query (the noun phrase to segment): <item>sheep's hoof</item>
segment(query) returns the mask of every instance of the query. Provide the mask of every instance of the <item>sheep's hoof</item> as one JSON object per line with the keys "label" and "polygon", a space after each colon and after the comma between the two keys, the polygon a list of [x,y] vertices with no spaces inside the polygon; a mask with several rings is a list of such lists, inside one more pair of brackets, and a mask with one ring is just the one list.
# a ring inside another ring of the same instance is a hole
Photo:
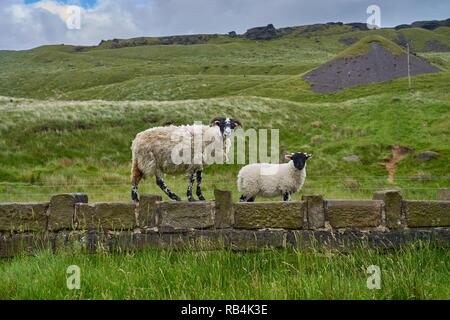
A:
{"label": "sheep's hoof", "polygon": [[189,200],[187,201],[192,202],[196,202],[196,199],[192,197],[191,197],[187,199]]}
{"label": "sheep's hoof", "polygon": [[199,195],[199,201],[206,201],[205,197],[201,195],[200,197]]}
{"label": "sheep's hoof", "polygon": [[139,202],[139,200],[138,193],[136,191],[132,190],[131,193],[131,197],[133,201],[138,202]]}

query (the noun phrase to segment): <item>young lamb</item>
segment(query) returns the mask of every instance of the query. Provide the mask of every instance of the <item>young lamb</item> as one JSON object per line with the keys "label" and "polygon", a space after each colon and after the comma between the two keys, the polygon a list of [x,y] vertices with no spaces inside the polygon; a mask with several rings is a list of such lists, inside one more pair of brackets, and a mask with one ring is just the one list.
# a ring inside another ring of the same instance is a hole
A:
{"label": "young lamb", "polygon": [[257,195],[265,197],[271,197],[281,195],[284,201],[290,201],[291,195],[301,189],[305,181],[306,175],[306,161],[312,156],[306,153],[299,152],[286,157],[290,162],[283,164],[276,164],[258,163],[247,165],[240,170],[237,181],[238,189],[242,194],[240,202],[251,202],[255,201]]}
{"label": "young lamb", "polygon": [[[203,168],[208,165],[214,163],[214,159],[223,158],[227,159],[230,148],[233,130],[242,126],[241,122],[232,118],[213,118],[209,126],[196,124],[192,125],[159,127],[151,128],[138,134],[132,144],[132,166],[131,173],[132,183],[131,196],[134,201],[139,201],[138,192],[138,185],[142,178],[146,177],[155,176],[157,185],[173,200],[180,201],[181,199],[166,186],[163,177],[164,173],[175,175],[189,173],[189,183],[187,191],[188,201],[196,201],[192,195],[192,190],[195,178],[197,182],[196,194],[201,202],[205,200],[201,190],[202,174]],[[214,157],[204,150],[217,142],[220,147],[214,149]],[[221,155],[217,150],[223,151]],[[179,154],[181,149],[183,155]],[[184,160],[180,161],[181,156]]]}

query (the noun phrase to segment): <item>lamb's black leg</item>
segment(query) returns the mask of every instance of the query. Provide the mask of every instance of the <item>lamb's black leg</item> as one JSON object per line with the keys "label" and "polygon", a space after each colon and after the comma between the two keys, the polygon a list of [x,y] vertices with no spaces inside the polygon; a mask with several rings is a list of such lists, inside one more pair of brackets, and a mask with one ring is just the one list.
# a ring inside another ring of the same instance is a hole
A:
{"label": "lamb's black leg", "polygon": [[283,201],[290,201],[291,199],[291,193],[289,192],[285,192],[283,195]]}
{"label": "lamb's black leg", "polygon": [[157,185],[168,195],[170,199],[177,201],[181,201],[181,199],[174,193],[170,191],[170,190],[165,183],[163,179],[164,178],[158,177],[157,176],[156,181]]}
{"label": "lamb's black leg", "polygon": [[189,177],[189,183],[187,191],[187,197],[189,202],[193,202],[196,201],[193,196],[192,194],[192,190],[195,179],[195,177],[196,173],[194,171]]}
{"label": "lamb's black leg", "polygon": [[206,200],[204,196],[203,197],[201,188],[202,178],[202,171],[200,170],[196,172],[197,184],[196,194],[201,202]]}

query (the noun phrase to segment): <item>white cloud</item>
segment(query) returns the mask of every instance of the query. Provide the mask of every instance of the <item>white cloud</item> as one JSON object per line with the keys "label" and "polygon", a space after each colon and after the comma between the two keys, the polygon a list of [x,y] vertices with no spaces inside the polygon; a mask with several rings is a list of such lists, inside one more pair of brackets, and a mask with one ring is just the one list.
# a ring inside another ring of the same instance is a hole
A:
{"label": "white cloud", "polygon": [[[317,0],[313,2],[306,0],[137,0],[98,0],[96,7],[82,9],[81,30],[70,30],[66,27],[67,7],[54,0],[45,0],[26,6],[23,0],[0,0],[0,49],[26,49],[45,44],[57,44],[61,43],[87,45],[97,44],[103,39],[197,33],[224,33],[234,30],[240,33],[251,27],[273,23],[276,27],[334,21],[353,22],[363,22],[367,20],[366,7],[374,2],[373,0]],[[450,2],[446,0],[435,0],[433,7],[421,0],[400,0],[396,1],[378,0],[382,13],[382,25],[388,26],[420,20],[435,19],[444,19],[450,10]]]}

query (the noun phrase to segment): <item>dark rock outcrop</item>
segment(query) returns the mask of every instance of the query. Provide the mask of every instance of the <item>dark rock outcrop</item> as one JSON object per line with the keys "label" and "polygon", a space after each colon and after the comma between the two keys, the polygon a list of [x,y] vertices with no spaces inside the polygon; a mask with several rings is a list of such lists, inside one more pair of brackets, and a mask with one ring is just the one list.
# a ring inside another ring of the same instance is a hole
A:
{"label": "dark rock outcrop", "polygon": [[343,44],[348,46],[352,45],[358,41],[358,39],[354,37],[343,37],[339,39],[339,42]]}
{"label": "dark rock outcrop", "polygon": [[443,20],[420,21],[413,22],[412,24],[402,24],[395,27],[396,30],[404,29],[409,28],[422,28],[430,30],[434,30],[440,27],[450,27],[450,17],[449,19]]}
{"label": "dark rock outcrop", "polygon": [[416,160],[422,162],[429,161],[435,159],[436,159],[439,157],[439,153],[432,151],[426,151],[421,153],[416,156]]}
{"label": "dark rock outcrop", "polygon": [[245,39],[256,40],[268,40],[273,39],[278,37],[279,35],[276,28],[272,25],[274,24],[270,24],[264,27],[257,27],[246,30],[248,31],[244,34]]}
{"label": "dark rock outcrop", "polygon": [[360,30],[364,31],[369,30],[366,23],[347,23],[346,25],[350,26],[354,29]]}

